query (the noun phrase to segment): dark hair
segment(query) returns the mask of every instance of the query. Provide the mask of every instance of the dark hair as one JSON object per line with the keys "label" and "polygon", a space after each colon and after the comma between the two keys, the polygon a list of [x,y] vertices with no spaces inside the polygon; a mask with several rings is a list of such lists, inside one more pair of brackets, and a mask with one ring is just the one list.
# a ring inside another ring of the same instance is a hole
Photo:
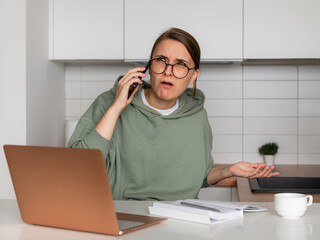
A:
{"label": "dark hair", "polygon": [[[161,41],[169,39],[177,41],[183,44],[186,48],[195,64],[194,68],[199,69],[200,67],[200,58],[201,52],[199,44],[193,36],[187,32],[181,29],[177,28],[171,28],[161,34],[156,40],[153,46],[151,53],[150,59],[151,59],[153,54],[156,47]],[[196,91],[196,79],[193,84],[193,97],[195,97]]]}

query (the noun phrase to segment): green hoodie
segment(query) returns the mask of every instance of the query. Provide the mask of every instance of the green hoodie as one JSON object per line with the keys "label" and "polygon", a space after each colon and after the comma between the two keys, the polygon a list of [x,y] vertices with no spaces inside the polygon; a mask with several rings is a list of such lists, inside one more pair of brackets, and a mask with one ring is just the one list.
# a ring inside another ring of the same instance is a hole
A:
{"label": "green hoodie", "polygon": [[192,89],[188,89],[181,95],[178,109],[166,117],[143,104],[141,96],[141,89],[151,87],[145,81],[140,87],[133,100],[123,111],[117,121],[111,142],[104,138],[94,129],[113,101],[116,93],[118,81],[116,81],[114,87],[110,90],[101,94],[89,108],[81,118],[72,136],[69,141],[68,146],[74,148],[88,148],[101,150],[105,156],[108,175],[114,199],[155,200],[174,200],[190,198],[196,198],[201,187],[208,187],[207,176],[213,165],[213,160],[211,155],[212,143],[212,134],[206,111],[203,107],[205,99],[204,94],[198,89],[194,100],[192,96]]}

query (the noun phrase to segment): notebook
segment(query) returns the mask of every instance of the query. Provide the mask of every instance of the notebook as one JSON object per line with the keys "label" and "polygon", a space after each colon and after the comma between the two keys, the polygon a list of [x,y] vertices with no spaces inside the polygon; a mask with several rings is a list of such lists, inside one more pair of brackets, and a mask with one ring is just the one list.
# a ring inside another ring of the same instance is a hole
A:
{"label": "notebook", "polygon": [[172,203],[168,203],[154,202],[153,206],[150,206],[149,209],[150,214],[183,220],[201,223],[212,224],[240,218],[243,218],[243,209],[247,206],[240,206],[237,204],[231,204],[227,202],[210,201],[206,201],[195,199],[186,199],[184,200],[179,200]]}
{"label": "notebook", "polygon": [[116,213],[108,178],[104,159],[101,151],[92,149],[76,149],[51,147],[29,146],[5,145],[4,149],[10,172],[22,220],[26,223],[62,228],[105,234],[114,235],[120,235],[156,224],[167,219],[163,218],[123,213]]}
{"label": "notebook", "polygon": [[266,208],[239,203],[220,201],[210,200],[188,199],[184,200],[179,200],[172,203],[154,202],[153,206],[149,206],[149,212],[150,214],[159,216],[200,223],[210,224],[214,224],[236,219],[243,219],[243,212],[262,212],[269,210]]}

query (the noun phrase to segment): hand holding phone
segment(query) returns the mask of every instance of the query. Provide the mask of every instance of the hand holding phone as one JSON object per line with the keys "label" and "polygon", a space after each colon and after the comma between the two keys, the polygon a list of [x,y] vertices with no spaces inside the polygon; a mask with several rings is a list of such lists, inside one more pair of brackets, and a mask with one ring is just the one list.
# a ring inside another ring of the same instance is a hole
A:
{"label": "hand holding phone", "polygon": [[[128,100],[138,85],[138,83],[133,83],[130,87],[128,93]],[[148,63],[145,68],[145,70],[141,73],[145,73],[149,67],[150,63],[149,61]],[[137,77],[141,80],[143,78],[141,77]]]}

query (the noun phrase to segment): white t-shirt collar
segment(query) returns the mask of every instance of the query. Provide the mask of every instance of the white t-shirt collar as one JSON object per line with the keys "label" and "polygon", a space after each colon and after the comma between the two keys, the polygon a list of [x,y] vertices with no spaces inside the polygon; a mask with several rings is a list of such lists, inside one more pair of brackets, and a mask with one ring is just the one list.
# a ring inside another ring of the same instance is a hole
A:
{"label": "white t-shirt collar", "polygon": [[147,101],[145,96],[144,89],[142,89],[141,94],[142,100],[145,105],[153,109],[163,115],[166,116],[172,113],[176,110],[178,109],[179,105],[179,98],[177,99],[176,103],[172,108],[163,110],[159,109],[157,109],[151,106]]}

